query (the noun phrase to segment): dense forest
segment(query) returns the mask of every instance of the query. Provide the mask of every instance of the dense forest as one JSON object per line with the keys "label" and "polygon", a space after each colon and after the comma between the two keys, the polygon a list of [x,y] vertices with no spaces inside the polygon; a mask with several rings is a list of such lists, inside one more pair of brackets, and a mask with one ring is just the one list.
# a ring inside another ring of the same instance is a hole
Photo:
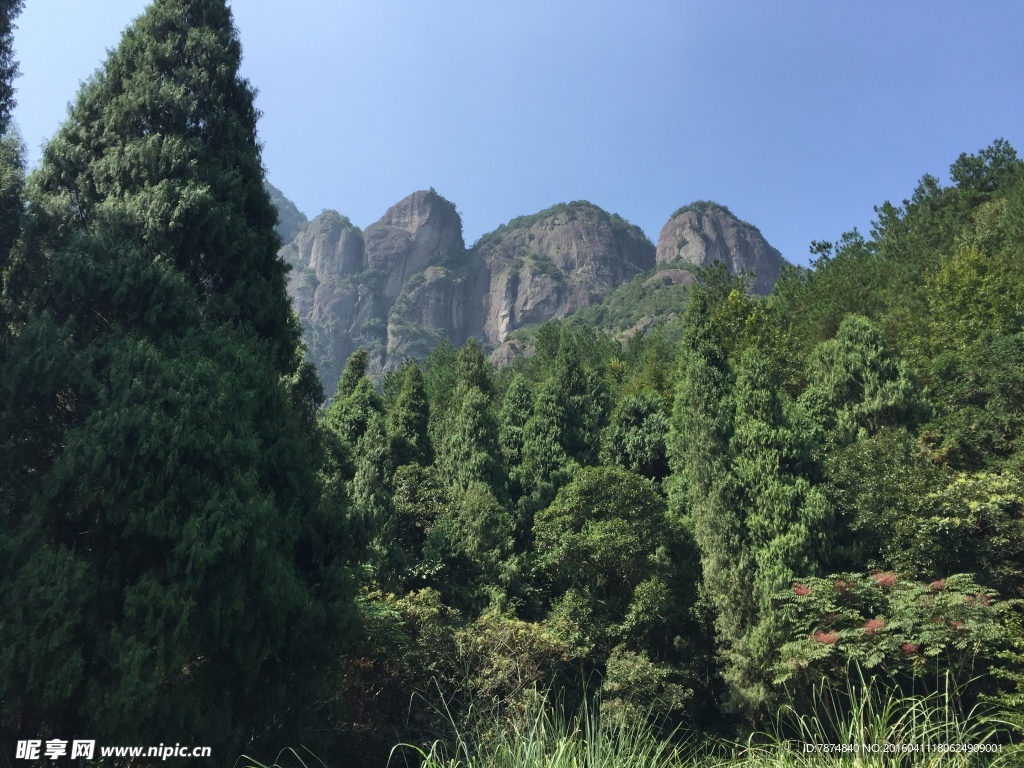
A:
{"label": "dense forest", "polygon": [[750,276],[703,269],[665,321],[622,341],[593,326],[599,311],[540,326],[528,339],[534,354],[495,369],[480,343],[442,344],[371,385],[365,350],[349,358],[330,403],[300,341],[300,327],[287,298],[275,209],[265,186],[251,85],[238,76],[241,46],[224,0],[155,0],[83,88],[36,169],[26,176],[20,140],[10,124],[13,93],[12,26],[21,2],[0,1],[0,635],[0,740],[9,765],[16,739],[87,738],[110,744],[192,743],[213,746],[216,765],[246,754],[270,764],[284,747],[305,748],[331,766],[442,761],[469,730],[482,746],[525,732],[538,711],[588,712],[605,727],[637,727],[646,739],[680,746],[662,764],[688,765],[684,745],[750,744],[767,735],[794,739],[827,698],[840,721],[858,702],[839,693],[864,680],[878,696],[942,696],[948,716],[1000,724],[985,732],[1009,761],[1024,719],[1024,162],[1004,140],[954,160],[948,184],[926,175],[902,204],[880,204],[871,232],[812,244],[812,267],[788,269],[768,298],[749,292]]}

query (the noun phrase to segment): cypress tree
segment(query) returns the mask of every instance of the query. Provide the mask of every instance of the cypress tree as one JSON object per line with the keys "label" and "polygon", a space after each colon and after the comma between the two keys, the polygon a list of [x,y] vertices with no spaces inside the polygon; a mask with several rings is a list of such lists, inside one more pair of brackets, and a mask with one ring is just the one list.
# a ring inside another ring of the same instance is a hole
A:
{"label": "cypress tree", "polygon": [[357,350],[348,360],[339,381],[332,405],[323,413],[322,422],[327,430],[340,441],[335,462],[347,479],[355,469],[349,463],[367,429],[371,417],[382,412],[381,400],[366,375],[368,356],[366,350]]}
{"label": "cypress tree", "polygon": [[513,498],[517,498],[521,495],[522,489],[517,479],[520,473],[519,469],[523,460],[524,428],[533,411],[533,396],[525,377],[517,373],[513,378],[505,395],[499,415],[499,442],[506,472],[510,479],[510,492]]}
{"label": "cypress tree", "polygon": [[286,294],[274,211],[264,187],[252,90],[238,75],[240,44],[224,0],[156,0],[126,33],[100,72],[84,86],[67,120],[47,149],[32,186],[22,254],[12,267],[3,304],[18,320],[0,378],[0,464],[4,489],[0,537],[0,679],[1,723],[17,722],[25,735],[87,733],[104,742],[209,744],[220,754],[237,754],[254,735],[294,744],[303,713],[327,691],[338,639],[344,638],[352,601],[342,509],[321,491],[313,409],[322,392],[298,345],[298,331]]}
{"label": "cypress tree", "polygon": [[560,486],[567,482],[579,466],[567,453],[564,446],[567,441],[565,435],[566,416],[556,379],[552,377],[544,384],[535,402],[533,413],[523,428],[522,462],[514,477],[527,495],[520,502],[525,505],[526,522],[532,528],[532,512],[547,506]]}
{"label": "cypress tree", "polygon": [[369,356],[367,349],[358,349],[351,355],[347,361],[337,385],[335,400],[347,398],[353,394],[360,383],[367,375]]}
{"label": "cypress tree", "polygon": [[497,497],[504,497],[505,493],[498,441],[498,428],[487,397],[478,387],[461,385],[456,400],[461,405],[451,419],[438,458],[438,466],[443,480],[450,489],[464,491],[475,483],[484,483]]}
{"label": "cypress tree", "polygon": [[711,320],[708,300],[703,291],[695,290],[691,294],[684,317],[684,336],[680,353],[679,374],[667,447],[672,476],[669,481],[669,510],[689,527],[699,548],[705,591],[715,611],[714,621],[720,660],[729,668],[733,651],[755,614],[751,577],[753,570],[738,502],[738,490],[731,472],[730,442],[734,425],[733,378],[719,336]]}
{"label": "cypress tree", "polygon": [[668,475],[668,464],[666,454],[665,442],[669,427],[669,421],[664,412],[664,406],[660,397],[651,391],[643,390],[636,394],[627,396],[616,406],[602,442],[601,460],[605,464],[616,465],[654,480],[660,480]]}
{"label": "cypress tree", "polygon": [[359,440],[355,472],[351,485],[351,494],[357,518],[367,537],[374,536],[391,517],[391,499],[390,484],[393,472],[390,450],[386,437],[384,417],[375,411],[370,414],[365,432]]}
{"label": "cypress tree", "polygon": [[579,343],[576,337],[567,326],[563,326],[554,368],[554,391],[559,400],[563,418],[561,444],[567,455],[583,465],[593,463],[596,458],[601,417],[602,392],[588,376],[583,364]]}
{"label": "cypress tree", "polygon": [[462,493],[474,483],[483,483],[498,497],[505,498],[505,485],[498,442],[498,425],[490,403],[491,386],[488,364],[478,343],[470,338],[460,350],[457,359],[457,381],[451,406],[443,427],[438,458],[438,467],[442,478],[449,488]]}
{"label": "cypress tree", "polygon": [[392,455],[395,467],[414,462],[426,466],[432,462],[432,451],[428,434],[429,420],[429,409],[422,372],[416,363],[410,363],[405,368],[400,390],[388,414],[388,425],[392,443]]}
{"label": "cypress tree", "polygon": [[877,328],[865,317],[851,314],[843,320],[834,338],[818,345],[808,358],[806,366],[807,386],[800,399],[820,428],[827,445],[841,447],[876,433],[884,426],[911,426],[923,416],[924,405],[907,365],[895,355]]}
{"label": "cypress tree", "polygon": [[467,387],[476,387],[487,396],[491,396],[491,382],[488,362],[478,342],[471,337],[463,345],[458,354],[457,361],[457,379]]}
{"label": "cypress tree", "polygon": [[729,664],[723,675],[731,686],[735,704],[753,720],[771,704],[771,671],[777,651],[785,641],[772,604],[773,597],[790,586],[796,576],[815,575],[826,553],[829,510],[825,498],[802,474],[809,463],[800,440],[788,423],[778,381],[770,361],[755,348],[747,349],[742,358],[734,392],[736,411],[734,431],[731,438],[732,472],[739,490],[737,510],[744,529],[743,540],[750,551],[739,560],[752,570],[742,578],[752,589],[751,614],[737,633],[728,637]]}
{"label": "cypress tree", "polygon": [[[19,136],[11,128],[11,118],[14,105],[13,95],[14,91],[13,82],[18,69],[13,57],[13,40],[14,20],[21,11],[23,4],[20,0],[0,0],[0,297],[4,292],[4,274],[7,269],[11,250],[20,233],[24,180],[24,161],[22,144]],[[2,350],[7,323],[0,305],[0,363],[2,363]]]}

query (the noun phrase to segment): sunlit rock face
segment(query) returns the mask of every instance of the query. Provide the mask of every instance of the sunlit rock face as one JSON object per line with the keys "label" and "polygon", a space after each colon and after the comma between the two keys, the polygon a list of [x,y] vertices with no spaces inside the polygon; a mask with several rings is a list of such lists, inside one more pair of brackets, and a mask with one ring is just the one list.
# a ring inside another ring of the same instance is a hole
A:
{"label": "sunlit rock face", "polygon": [[[362,231],[346,217],[328,210],[302,226],[279,254],[291,267],[288,289],[303,327],[303,337],[330,398],[348,357],[360,347],[370,350],[370,375],[376,379],[409,357],[424,358],[442,338],[460,346],[470,336],[505,350],[497,359],[508,362],[512,348],[504,344],[514,330],[565,317],[606,297],[611,291],[663,263],[681,261],[701,266],[720,258],[732,271],[755,271],[754,291],[767,294],[777,278],[783,260],[753,226],[736,219],[725,207],[701,202],[679,210],[662,229],[657,249],[638,227],[586,201],[561,204],[529,216],[519,217],[480,238],[470,249],[464,243],[461,217],[453,204],[432,190],[415,192],[387,210],[382,218]],[[694,277],[688,269],[667,269],[648,278],[649,285],[689,283]],[[294,206],[279,194],[280,205]],[[300,215],[296,209],[289,214],[294,221]]]}
{"label": "sunlit rock face", "polygon": [[681,261],[699,266],[706,266],[719,259],[735,274],[744,271],[754,273],[752,291],[762,295],[770,293],[779,276],[784,260],[780,253],[767,242],[756,227],[738,219],[724,206],[708,202],[698,202],[684,207],[675,213],[663,227],[659,236],[656,257],[659,264]]}

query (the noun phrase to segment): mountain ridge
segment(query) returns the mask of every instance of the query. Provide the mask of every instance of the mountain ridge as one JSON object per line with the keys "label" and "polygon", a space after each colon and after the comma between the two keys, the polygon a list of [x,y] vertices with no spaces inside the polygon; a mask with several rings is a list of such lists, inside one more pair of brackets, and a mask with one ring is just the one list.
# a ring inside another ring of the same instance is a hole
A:
{"label": "mountain ridge", "polygon": [[[680,310],[692,269],[721,259],[732,272],[754,271],[753,292],[769,293],[785,261],[752,224],[743,222],[721,204],[698,200],[677,210],[662,229],[656,246],[636,225],[585,200],[556,204],[536,213],[515,217],[466,246],[456,205],[432,189],[415,192],[390,207],[379,220],[362,230],[343,214],[328,210],[295,228],[305,217],[280,191],[267,185],[281,214],[280,235],[295,233],[280,249],[280,257],[292,267],[287,286],[303,328],[303,337],[330,397],[347,358],[360,347],[370,351],[369,371],[374,378],[398,367],[406,357],[423,358],[444,337],[458,346],[472,336],[490,347],[500,347],[513,332],[591,308],[641,278],[645,281],[633,294],[664,293],[651,304],[660,313]],[[633,316],[636,327],[650,325],[657,317]],[[620,302],[629,302],[630,291],[623,291]]]}

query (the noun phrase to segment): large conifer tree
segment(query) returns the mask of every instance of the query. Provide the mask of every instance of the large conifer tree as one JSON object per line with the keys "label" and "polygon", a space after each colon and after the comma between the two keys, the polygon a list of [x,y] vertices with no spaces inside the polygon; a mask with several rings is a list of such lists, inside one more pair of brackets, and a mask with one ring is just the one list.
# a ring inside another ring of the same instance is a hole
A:
{"label": "large conifer tree", "polygon": [[0,463],[4,488],[0,542],[0,696],[2,720],[33,736],[83,734],[108,742],[209,744],[225,759],[256,735],[295,743],[296,712],[311,711],[350,608],[344,520],[317,481],[320,452],[311,433],[314,406],[322,396],[318,378],[302,360],[297,329],[284,288],[285,268],[276,256],[275,212],[264,189],[252,88],[237,75],[242,52],[224,0],[158,0],[130,27],[101,70],[84,86],[66,122],[46,151],[32,185],[22,255],[14,264],[3,302],[18,320],[0,379]]}
{"label": "large conifer tree", "polygon": [[711,319],[708,297],[702,289],[692,291],[684,317],[685,328],[679,364],[680,371],[667,445],[669,462],[673,473],[669,480],[669,511],[687,524],[699,548],[705,591],[714,608],[719,658],[727,669],[732,663],[734,651],[755,614],[751,578],[753,571],[739,506],[739,491],[731,471],[730,440],[734,429],[735,407],[732,397],[733,375],[725,356],[720,337]]}
{"label": "large conifer tree", "polygon": [[772,704],[771,671],[775,656],[784,641],[773,599],[799,576],[816,575],[827,550],[830,511],[823,494],[809,483],[805,473],[810,464],[805,445],[790,425],[775,368],[763,353],[752,347],[743,354],[734,391],[735,423],[731,440],[732,474],[738,491],[735,512],[742,525],[745,551],[736,559],[750,570],[741,579],[752,588],[749,617],[728,640],[728,665],[723,674],[730,685],[735,703],[752,720]]}
{"label": "large conifer tree", "polygon": [[[23,4],[20,0],[0,0],[0,296],[3,292],[4,276],[8,264],[11,249],[20,233],[24,179],[24,166],[22,142],[16,131],[11,129],[14,90],[13,81],[17,73],[17,65],[13,57],[13,40],[14,20],[20,12]],[[2,350],[6,322],[0,308],[0,350]],[[3,359],[0,351],[0,364]]]}

